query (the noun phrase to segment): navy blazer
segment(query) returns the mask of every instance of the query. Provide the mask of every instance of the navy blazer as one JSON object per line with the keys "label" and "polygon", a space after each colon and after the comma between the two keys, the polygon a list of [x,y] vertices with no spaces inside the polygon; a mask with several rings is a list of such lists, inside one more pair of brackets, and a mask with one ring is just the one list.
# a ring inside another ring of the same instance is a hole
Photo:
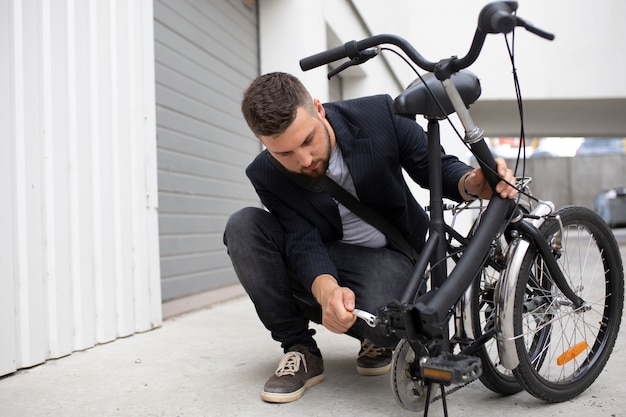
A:
{"label": "navy blazer", "polygon": [[[374,96],[325,104],[326,117],[332,127],[355,186],[359,199],[395,226],[419,253],[422,248],[428,228],[428,216],[412,195],[402,173],[403,168],[415,182],[428,189],[427,135],[415,121],[393,114],[391,97],[384,95]],[[314,187],[308,187],[295,180],[276,164],[268,151],[264,149],[248,167],[246,172],[265,207],[277,217],[285,232],[285,252],[289,266],[297,275],[304,287],[310,290],[312,283],[317,276],[325,273],[338,277],[337,271],[326,250],[325,242],[340,240],[342,236],[342,225],[337,205],[329,195]],[[457,201],[462,201],[458,189],[458,183],[463,174],[472,168],[451,155],[447,155],[442,151],[444,196]]]}

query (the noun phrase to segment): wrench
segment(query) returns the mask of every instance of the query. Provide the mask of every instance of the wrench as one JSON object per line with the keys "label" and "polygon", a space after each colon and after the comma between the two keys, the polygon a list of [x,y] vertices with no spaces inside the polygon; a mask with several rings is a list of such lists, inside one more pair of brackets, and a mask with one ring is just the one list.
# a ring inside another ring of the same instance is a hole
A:
{"label": "wrench", "polygon": [[378,322],[378,318],[374,315],[366,311],[358,309],[354,309],[353,313],[359,318],[365,321],[368,326],[373,327],[371,328],[376,327],[376,326]]}

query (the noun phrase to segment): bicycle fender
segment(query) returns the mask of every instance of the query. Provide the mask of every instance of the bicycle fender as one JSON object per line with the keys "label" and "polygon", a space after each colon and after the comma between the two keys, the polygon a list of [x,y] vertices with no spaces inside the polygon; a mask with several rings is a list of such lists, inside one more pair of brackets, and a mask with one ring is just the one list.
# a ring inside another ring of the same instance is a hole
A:
{"label": "bicycle fender", "polygon": [[[494,301],[496,308],[496,317],[495,321],[498,352],[502,365],[509,370],[515,369],[519,364],[519,359],[515,345],[515,339],[524,335],[515,335],[514,328],[514,302],[516,289],[522,262],[530,246],[530,242],[522,238],[517,238],[508,247],[506,266],[501,273],[495,291]],[[535,218],[529,221],[537,228],[543,224],[546,216],[554,212],[555,206],[551,201],[542,201],[531,213]]]}
{"label": "bicycle fender", "polygon": [[499,280],[496,286],[494,301],[496,308],[496,317],[495,321],[496,331],[496,337],[499,357],[502,365],[509,370],[515,369],[520,364],[515,345],[514,322],[514,301],[516,288],[521,264],[530,245],[526,240],[516,239],[508,248],[506,267],[500,274]]}

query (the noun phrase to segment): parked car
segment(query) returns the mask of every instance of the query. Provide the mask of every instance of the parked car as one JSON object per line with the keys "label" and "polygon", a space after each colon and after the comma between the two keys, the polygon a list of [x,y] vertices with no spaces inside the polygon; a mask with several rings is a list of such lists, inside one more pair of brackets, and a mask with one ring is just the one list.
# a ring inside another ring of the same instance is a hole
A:
{"label": "parked car", "polygon": [[588,155],[611,154],[622,154],[626,153],[626,138],[586,138],[584,140],[578,149],[576,155]]}
{"label": "parked car", "polygon": [[607,222],[610,227],[626,226],[626,187],[615,187],[599,194],[594,201],[594,210]]}
{"label": "parked car", "polygon": [[546,150],[535,150],[530,156],[530,158],[547,158],[556,156],[551,152]]}

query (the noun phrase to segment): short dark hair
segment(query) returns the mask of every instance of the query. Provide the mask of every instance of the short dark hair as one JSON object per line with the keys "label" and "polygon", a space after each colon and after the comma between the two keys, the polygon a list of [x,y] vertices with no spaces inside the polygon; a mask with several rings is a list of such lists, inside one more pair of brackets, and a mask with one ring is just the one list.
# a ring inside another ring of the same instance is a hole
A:
{"label": "short dark hair", "polygon": [[312,97],[299,79],[292,75],[281,72],[272,72],[258,77],[251,84],[244,93],[241,105],[243,115],[249,127],[256,136],[275,136],[284,132],[295,119],[298,107],[304,107],[307,111],[314,112]]}

